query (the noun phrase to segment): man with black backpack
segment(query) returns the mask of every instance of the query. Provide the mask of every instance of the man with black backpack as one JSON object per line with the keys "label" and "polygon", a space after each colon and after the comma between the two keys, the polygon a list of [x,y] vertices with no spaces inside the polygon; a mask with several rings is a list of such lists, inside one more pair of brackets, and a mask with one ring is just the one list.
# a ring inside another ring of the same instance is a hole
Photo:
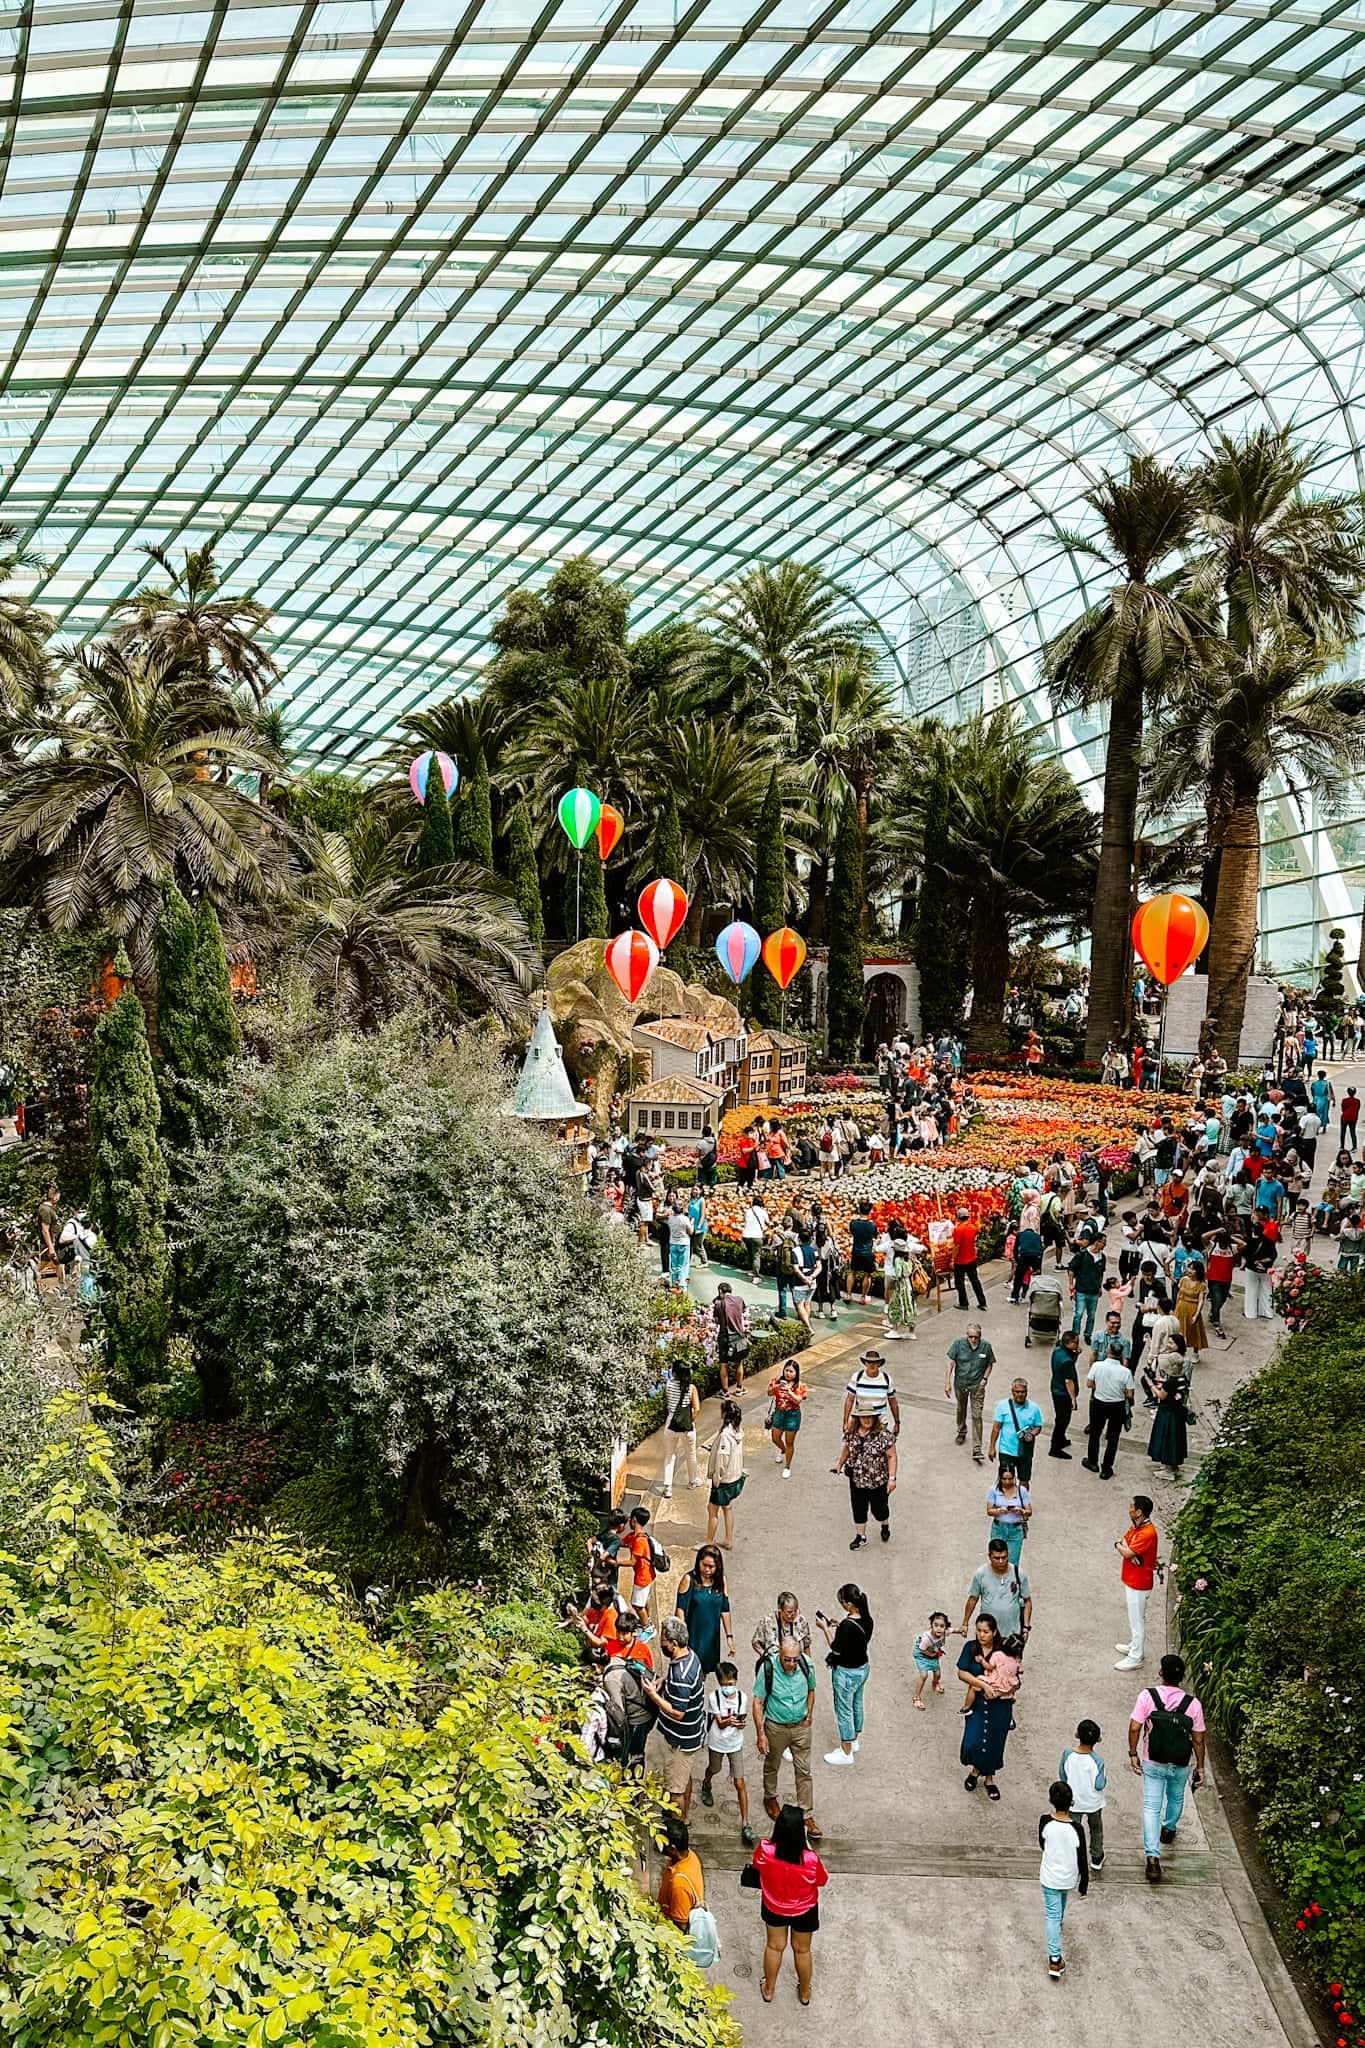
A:
{"label": "man with black backpack", "polygon": [[1184,1689],[1185,1659],[1171,1652],[1160,1660],[1160,1683],[1140,1693],[1130,1718],[1129,1739],[1130,1768],[1143,1779],[1143,1830],[1147,1880],[1154,1883],[1162,1881],[1161,1848],[1173,1844],[1183,1807],[1187,1784],[1196,1790],[1202,1781],[1205,1759],[1205,1717],[1200,1701]]}

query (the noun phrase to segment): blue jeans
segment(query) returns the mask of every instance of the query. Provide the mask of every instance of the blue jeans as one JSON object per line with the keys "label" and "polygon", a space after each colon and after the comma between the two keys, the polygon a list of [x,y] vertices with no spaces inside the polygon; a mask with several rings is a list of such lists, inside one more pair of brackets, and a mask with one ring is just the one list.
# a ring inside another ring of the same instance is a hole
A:
{"label": "blue jeans", "polygon": [[779,1272],[776,1279],[777,1295],[776,1315],[780,1319],[786,1319],[789,1313],[788,1298],[792,1284],[792,1277]]}
{"label": "blue jeans", "polygon": [[863,1724],[862,1695],[868,1676],[869,1667],[865,1665],[854,1669],[836,1667],[833,1672],[833,1699],[840,1742],[851,1742],[861,1735]]}
{"label": "blue jeans", "polygon": [[681,1289],[686,1287],[690,1269],[690,1247],[687,1242],[670,1244],[669,1253],[670,1281],[673,1287]]}
{"label": "blue jeans", "polygon": [[1075,1298],[1072,1330],[1080,1330],[1083,1316],[1085,1321],[1084,1338],[1087,1343],[1092,1342],[1095,1321],[1099,1299],[1098,1295],[1084,1294],[1078,1292]]}
{"label": "blue jeans", "polygon": [[1191,1766],[1143,1760],[1143,1834],[1145,1855],[1160,1858],[1162,1848],[1160,1833],[1162,1827],[1174,1830],[1181,1817]]}
{"label": "blue jeans", "polygon": [[1062,1956],[1062,1933],[1064,1916],[1069,1895],[1068,1891],[1042,1885],[1042,1889],[1049,1959],[1056,1959]]}

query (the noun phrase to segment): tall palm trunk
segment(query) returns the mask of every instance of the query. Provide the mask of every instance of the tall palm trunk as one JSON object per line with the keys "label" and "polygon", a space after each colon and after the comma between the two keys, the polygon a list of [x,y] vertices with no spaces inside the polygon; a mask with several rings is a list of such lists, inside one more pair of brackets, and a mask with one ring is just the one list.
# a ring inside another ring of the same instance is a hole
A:
{"label": "tall palm trunk", "polygon": [[1207,1010],[1203,1043],[1217,1046],[1232,1067],[1238,1063],[1249,978],[1254,967],[1258,930],[1258,897],[1261,853],[1260,782],[1242,773],[1236,777],[1230,806],[1219,835],[1218,889],[1210,936]]}
{"label": "tall palm trunk", "polygon": [[972,1005],[968,1037],[969,1054],[993,1055],[1000,1050],[1004,1039],[1003,1011],[1009,971],[1010,939],[1008,921],[994,891],[982,890],[973,897],[971,920],[971,961]]}
{"label": "tall palm trunk", "polygon": [[1091,976],[1085,1054],[1087,1061],[1099,1063],[1110,1040],[1118,1042],[1124,1034],[1132,959],[1130,920],[1131,877],[1134,859],[1144,704],[1142,680],[1128,658],[1110,703],[1100,849],[1092,915]]}

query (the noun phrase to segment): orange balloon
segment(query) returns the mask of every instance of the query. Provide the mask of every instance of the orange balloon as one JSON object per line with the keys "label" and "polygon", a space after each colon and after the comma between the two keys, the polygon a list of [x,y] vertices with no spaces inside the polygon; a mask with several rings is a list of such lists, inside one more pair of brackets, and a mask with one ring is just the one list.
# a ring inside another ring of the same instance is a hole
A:
{"label": "orange balloon", "polygon": [[624,828],[624,820],[622,814],[610,804],[603,803],[597,829],[600,858],[605,861],[618,843]]}
{"label": "orange balloon", "polygon": [[1167,987],[1177,980],[1203,951],[1209,936],[1209,922],[1202,906],[1181,893],[1169,893],[1154,898],[1141,905],[1133,920],[1132,935],[1134,948],[1158,982]]}
{"label": "orange balloon", "polygon": [[769,935],[763,942],[762,955],[765,964],[781,990],[785,991],[805,960],[807,950],[805,940],[792,928],[784,927]]}

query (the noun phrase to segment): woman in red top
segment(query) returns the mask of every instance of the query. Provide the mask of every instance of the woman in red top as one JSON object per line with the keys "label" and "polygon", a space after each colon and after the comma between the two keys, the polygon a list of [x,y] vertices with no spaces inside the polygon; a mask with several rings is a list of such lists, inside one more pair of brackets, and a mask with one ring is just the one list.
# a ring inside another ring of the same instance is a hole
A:
{"label": "woman in red top", "polygon": [[762,1897],[761,1914],[767,1930],[761,1988],[764,2002],[771,2002],[790,1933],[800,2003],[810,2004],[812,1966],[811,1939],[819,1924],[819,1891],[828,1882],[828,1873],[819,1855],[808,1846],[804,1813],[798,1805],[786,1805],[779,1812],[769,1839],[757,1845],[753,1860]]}
{"label": "woman in red top", "polygon": [[1234,1253],[1230,1235],[1225,1229],[1220,1228],[1202,1236],[1206,1257],[1205,1263],[1211,1314],[1211,1327],[1216,1334],[1223,1335],[1221,1320],[1222,1310],[1231,1290],[1234,1268]]}

